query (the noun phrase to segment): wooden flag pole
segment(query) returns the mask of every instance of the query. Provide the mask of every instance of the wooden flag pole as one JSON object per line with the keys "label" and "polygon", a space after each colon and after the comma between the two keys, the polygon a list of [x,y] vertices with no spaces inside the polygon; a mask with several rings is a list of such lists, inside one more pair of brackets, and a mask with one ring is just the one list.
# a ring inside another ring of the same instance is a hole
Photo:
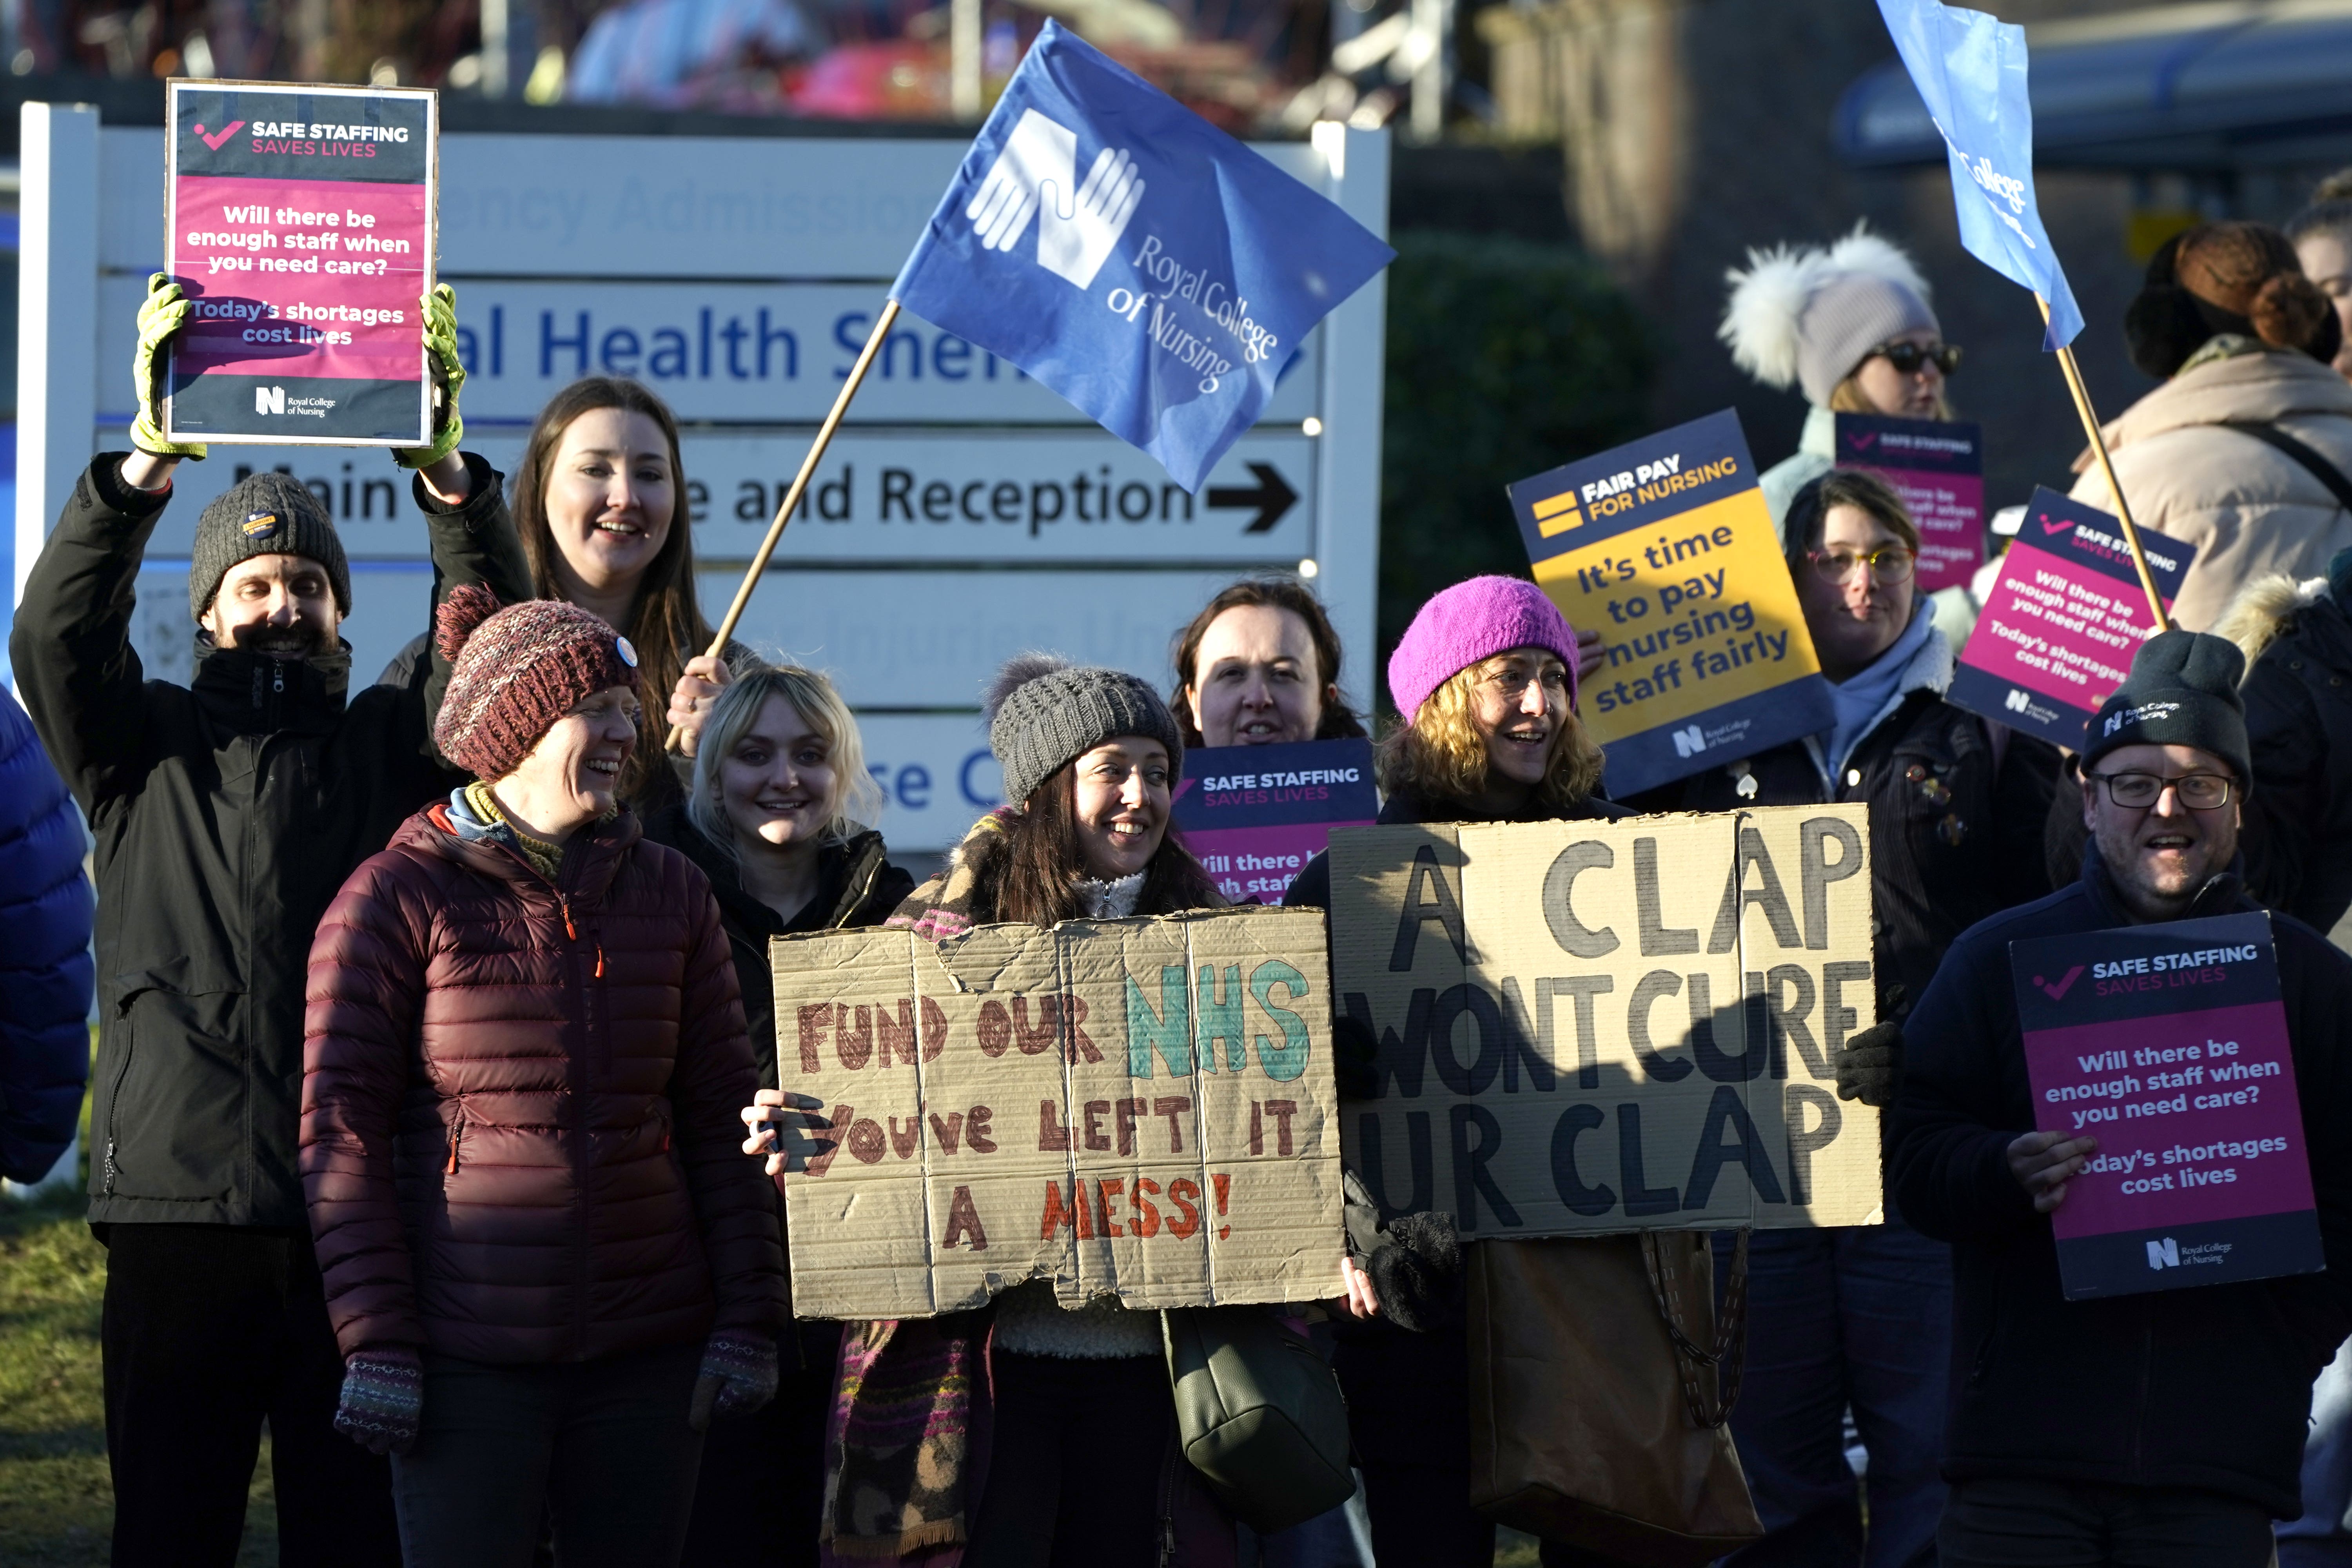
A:
{"label": "wooden flag pole", "polygon": [[[2056,350],[2060,365],[2092,448],[2108,487],[2117,518],[2158,631],[2174,629],[2174,625],[2165,609],[2070,343]],[[2047,300],[2037,293],[2035,298],[2047,328],[2052,317]]]}
{"label": "wooden flag pole", "polygon": [[[900,307],[895,299],[886,303],[778,510],[705,655],[714,658],[721,657],[814,471],[895,320]],[[668,732],[665,747],[673,753],[681,750],[683,731],[674,726]]]}

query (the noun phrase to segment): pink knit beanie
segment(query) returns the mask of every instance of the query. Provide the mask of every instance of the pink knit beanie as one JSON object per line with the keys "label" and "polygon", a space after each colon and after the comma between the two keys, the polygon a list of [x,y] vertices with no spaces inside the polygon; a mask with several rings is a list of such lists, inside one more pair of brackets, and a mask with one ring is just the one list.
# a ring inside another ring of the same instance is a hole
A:
{"label": "pink knit beanie", "polygon": [[436,644],[454,666],[433,735],[443,754],[487,782],[508,776],[555,724],[582,701],[611,687],[638,688],[637,655],[627,640],[593,613],[562,601],[533,600],[502,609],[488,589],[470,584],[452,591],[436,612]]}
{"label": "pink knit beanie", "polygon": [[1555,653],[1567,667],[1570,709],[1577,700],[1577,647],[1575,635],[1556,605],[1534,583],[1520,579],[1493,575],[1472,578],[1444,590],[1427,601],[1414,617],[1388,663],[1388,682],[1397,711],[1410,723],[1424,701],[1451,677],[1493,656],[1518,647],[1538,647]]}

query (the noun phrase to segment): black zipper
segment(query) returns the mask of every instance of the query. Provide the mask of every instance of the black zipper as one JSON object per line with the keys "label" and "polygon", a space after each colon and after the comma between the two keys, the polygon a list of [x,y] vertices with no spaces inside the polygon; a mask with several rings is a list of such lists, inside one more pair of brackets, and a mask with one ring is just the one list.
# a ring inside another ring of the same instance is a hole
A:
{"label": "black zipper", "polygon": [[121,1063],[110,1092],[109,1116],[103,1164],[104,1179],[100,1196],[111,1196],[119,1171],[116,1160],[120,1092],[128,1072],[135,1045],[135,1033],[130,1026],[126,1010],[124,1017],[121,1020],[126,1037]]}

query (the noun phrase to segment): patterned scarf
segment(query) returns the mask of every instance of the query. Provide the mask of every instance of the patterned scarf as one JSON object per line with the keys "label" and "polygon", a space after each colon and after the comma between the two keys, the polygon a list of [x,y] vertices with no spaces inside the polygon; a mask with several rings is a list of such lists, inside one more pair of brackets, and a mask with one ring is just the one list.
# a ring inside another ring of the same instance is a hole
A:
{"label": "patterned scarf", "polygon": [[940,873],[919,886],[884,923],[893,929],[909,929],[934,943],[995,920],[993,860],[1010,847],[1009,826],[1015,809],[1007,805],[975,822]]}
{"label": "patterned scarf", "polygon": [[[931,1320],[871,1322],[855,1327],[844,1342],[829,1434],[822,1543],[837,1559],[902,1559],[966,1543],[975,1510],[977,1470],[985,1450],[988,1413],[984,1373],[987,1312],[950,1314]],[[929,1558],[930,1568],[949,1568],[961,1558],[961,1550]]]}

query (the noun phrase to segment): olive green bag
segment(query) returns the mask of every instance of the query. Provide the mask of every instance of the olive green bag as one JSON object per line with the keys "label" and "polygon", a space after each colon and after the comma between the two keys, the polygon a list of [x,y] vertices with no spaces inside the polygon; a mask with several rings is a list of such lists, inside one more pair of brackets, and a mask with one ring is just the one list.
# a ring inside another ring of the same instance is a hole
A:
{"label": "olive green bag", "polygon": [[1288,1528],[1339,1507],[1353,1494],[1347,1407],[1334,1373],[1310,1343],[1261,1307],[1185,1308],[1162,1312],[1163,1334],[1183,1454],[1236,1519],[1263,1533]]}

